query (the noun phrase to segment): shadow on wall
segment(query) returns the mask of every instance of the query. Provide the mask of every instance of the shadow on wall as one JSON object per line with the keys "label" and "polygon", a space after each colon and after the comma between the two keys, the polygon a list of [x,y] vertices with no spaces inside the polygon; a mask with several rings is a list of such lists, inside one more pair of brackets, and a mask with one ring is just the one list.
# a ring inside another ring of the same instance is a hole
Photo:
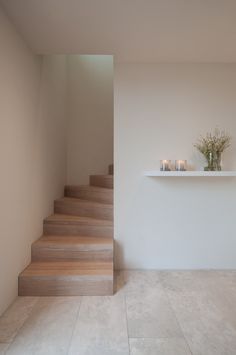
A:
{"label": "shadow on wall", "polygon": [[115,265],[115,269],[119,270],[119,266],[121,265],[125,265],[124,250],[124,249],[121,243],[114,238],[114,255]]}
{"label": "shadow on wall", "polygon": [[107,173],[107,166],[113,162],[113,56],[107,55],[70,55],[68,58],[68,121],[67,154],[67,184],[86,184],[89,175],[94,174],[103,174]]}

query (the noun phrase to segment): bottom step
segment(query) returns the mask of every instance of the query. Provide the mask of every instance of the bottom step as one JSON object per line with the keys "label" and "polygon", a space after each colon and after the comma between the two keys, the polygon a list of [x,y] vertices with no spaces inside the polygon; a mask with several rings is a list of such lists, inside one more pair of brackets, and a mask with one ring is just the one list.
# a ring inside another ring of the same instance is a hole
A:
{"label": "bottom step", "polygon": [[19,296],[70,296],[113,295],[113,262],[80,262],[39,262],[31,263],[19,276]]}

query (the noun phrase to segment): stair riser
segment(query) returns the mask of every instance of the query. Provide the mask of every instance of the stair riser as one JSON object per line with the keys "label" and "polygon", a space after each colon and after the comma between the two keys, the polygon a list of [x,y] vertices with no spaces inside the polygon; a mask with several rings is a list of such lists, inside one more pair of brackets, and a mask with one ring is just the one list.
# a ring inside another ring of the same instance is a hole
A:
{"label": "stair riser", "polygon": [[87,206],[82,202],[83,203],[75,202],[55,201],[54,205],[54,209],[55,213],[79,216],[88,217],[99,219],[112,220],[113,218],[113,206],[105,206],[107,205],[96,207],[98,206]]}
{"label": "stair riser", "polygon": [[113,202],[113,192],[112,190],[104,191],[98,192],[100,191],[96,191],[82,190],[70,188],[66,188],[65,191],[65,196],[67,197],[71,197],[83,199],[96,202],[112,204]]}
{"label": "stair riser", "polygon": [[113,237],[113,227],[107,226],[109,227],[101,226],[77,225],[69,224],[51,223],[44,222],[44,234],[47,235],[79,235],[95,237]]}
{"label": "stair riser", "polygon": [[94,278],[94,280],[86,280],[86,276],[82,281],[81,277],[74,276],[66,277],[62,276],[54,277],[31,276],[33,277],[26,276],[28,277],[19,277],[19,296],[85,296],[96,295],[100,296],[113,294],[113,284],[112,277],[105,279]]}
{"label": "stair riser", "polygon": [[104,177],[105,176],[90,176],[90,185],[95,186],[106,188],[113,189],[113,179]]}
{"label": "stair riser", "polygon": [[45,247],[38,247],[32,246],[32,262],[47,261],[93,261],[104,262],[113,260],[113,252],[112,248],[108,249],[100,250],[86,250],[82,251],[74,249],[70,249],[62,248],[64,249]]}

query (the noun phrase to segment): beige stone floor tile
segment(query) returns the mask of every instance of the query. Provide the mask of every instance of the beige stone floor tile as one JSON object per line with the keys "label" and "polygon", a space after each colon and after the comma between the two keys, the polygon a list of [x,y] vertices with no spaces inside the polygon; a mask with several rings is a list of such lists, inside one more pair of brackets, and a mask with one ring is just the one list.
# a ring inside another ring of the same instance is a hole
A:
{"label": "beige stone floor tile", "polygon": [[29,316],[38,299],[37,297],[18,297],[16,300],[7,310],[0,318],[0,343],[7,343],[12,341],[19,330]]}
{"label": "beige stone floor tile", "polygon": [[84,297],[82,301],[78,319],[73,336],[69,353],[71,355],[128,355],[129,353],[127,329],[126,319],[124,298],[123,294],[119,292],[113,296],[97,297],[96,296],[90,297]]}
{"label": "beige stone floor tile", "polygon": [[158,276],[159,272],[143,272],[129,271],[124,273],[125,287],[124,286],[125,294],[129,337],[134,338],[151,338],[174,337],[181,337],[182,333],[170,304],[167,298]]}
{"label": "beige stone floor tile", "polygon": [[202,291],[211,290],[214,292],[214,288],[225,287],[231,287],[236,286],[236,271],[226,271],[204,270],[199,270],[189,271],[159,271],[159,278],[163,285],[166,290],[179,291]]}
{"label": "beige stone floor tile", "polygon": [[81,298],[79,297],[41,297],[35,307],[30,316],[21,329],[13,342],[7,351],[8,355],[54,355],[66,355],[68,351],[69,346],[79,309]]}
{"label": "beige stone floor tile", "polygon": [[137,339],[131,338],[129,339],[130,347],[130,355],[192,355],[187,344],[185,340],[181,338],[164,338],[160,339],[146,338],[141,338]]}
{"label": "beige stone floor tile", "polygon": [[0,355],[5,355],[6,351],[9,346],[9,343],[0,343]]}
{"label": "beige stone floor tile", "polygon": [[133,292],[136,293],[138,289],[140,291],[144,290],[148,288],[158,287],[162,287],[160,275],[160,271],[152,271],[132,270],[123,270],[125,271],[121,272],[123,275],[123,285],[124,283],[123,290],[127,293],[131,293]]}
{"label": "beige stone floor tile", "polygon": [[190,273],[181,272],[177,273],[167,273],[163,280],[163,284],[173,309],[186,339],[194,355],[236,355],[236,323],[235,321],[236,313],[235,309],[236,301],[235,293],[233,291],[232,275],[226,275],[226,272],[222,273],[214,272],[194,272]]}

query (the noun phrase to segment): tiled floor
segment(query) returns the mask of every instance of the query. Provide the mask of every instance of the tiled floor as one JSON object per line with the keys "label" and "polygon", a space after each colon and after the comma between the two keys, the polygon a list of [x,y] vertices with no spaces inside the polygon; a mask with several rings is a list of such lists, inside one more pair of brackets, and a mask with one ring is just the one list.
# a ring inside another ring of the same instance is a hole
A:
{"label": "tiled floor", "polygon": [[19,355],[129,355],[236,355],[236,271],[195,271],[171,272],[149,271],[124,271],[117,274],[117,291],[115,295],[110,297],[47,297],[42,298],[26,297],[19,298],[0,319],[0,354]]}

